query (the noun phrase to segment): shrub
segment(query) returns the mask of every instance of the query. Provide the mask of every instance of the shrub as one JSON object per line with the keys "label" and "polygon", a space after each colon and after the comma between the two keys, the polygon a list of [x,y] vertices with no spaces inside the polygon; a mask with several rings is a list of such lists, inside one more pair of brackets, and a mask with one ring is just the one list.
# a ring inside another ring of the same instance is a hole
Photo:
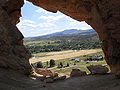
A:
{"label": "shrub", "polygon": [[51,59],[50,62],[50,67],[54,67],[55,65],[55,60]]}
{"label": "shrub", "polygon": [[43,68],[43,66],[42,62],[37,62],[37,68]]}

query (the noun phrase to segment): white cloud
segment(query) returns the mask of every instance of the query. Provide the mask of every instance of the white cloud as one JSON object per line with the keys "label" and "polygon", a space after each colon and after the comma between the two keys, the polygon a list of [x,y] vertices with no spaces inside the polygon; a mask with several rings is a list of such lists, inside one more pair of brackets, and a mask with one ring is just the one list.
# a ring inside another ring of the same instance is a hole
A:
{"label": "white cloud", "polygon": [[84,30],[91,29],[92,29],[92,27],[83,21],[84,22],[72,21],[69,23],[69,26],[71,26],[71,28],[77,27],[76,28]]}
{"label": "white cloud", "polygon": [[85,30],[90,29],[91,29],[93,28],[84,21],[80,22],[80,21],[75,20],[68,16],[66,16],[66,20],[68,21],[68,27],[66,28],[73,29],[73,28]]}
{"label": "white cloud", "polygon": [[33,29],[29,30],[32,32],[29,32],[29,37],[30,35],[33,36],[33,35],[36,36],[45,35],[50,34],[55,32],[59,32],[59,30],[57,30],[46,28],[47,29],[43,28],[45,29]]}
{"label": "white cloud", "polygon": [[46,11],[44,9],[40,8],[36,10],[35,11],[35,12],[40,13]]}
{"label": "white cloud", "polygon": [[39,13],[43,13],[46,14],[53,13],[51,12],[50,12],[42,8],[37,8],[39,9],[35,10],[35,12]]}
{"label": "white cloud", "polygon": [[60,15],[56,16],[40,16],[39,19],[46,20],[48,22],[55,22],[65,17],[64,15]]}
{"label": "white cloud", "polygon": [[38,24],[26,24],[26,26],[34,28],[39,28],[37,27],[42,28],[54,27],[55,25],[51,23],[40,23]]}
{"label": "white cloud", "polygon": [[33,23],[34,25],[35,21],[29,20],[22,20],[19,22],[24,24],[25,23]]}
{"label": "white cloud", "polygon": [[20,23],[17,24],[18,29],[23,31],[24,30],[26,29],[29,24],[35,24],[37,22],[30,20],[20,20]]}
{"label": "white cloud", "polygon": [[24,3],[27,3],[29,1],[24,0]]}
{"label": "white cloud", "polygon": [[38,23],[38,25],[35,21],[29,20],[21,20],[21,22],[17,24],[18,29],[23,31],[24,30],[28,30],[29,27],[30,31],[32,29],[41,28],[39,29],[44,28],[52,28],[50,27],[54,28],[56,25],[52,23],[48,22]]}

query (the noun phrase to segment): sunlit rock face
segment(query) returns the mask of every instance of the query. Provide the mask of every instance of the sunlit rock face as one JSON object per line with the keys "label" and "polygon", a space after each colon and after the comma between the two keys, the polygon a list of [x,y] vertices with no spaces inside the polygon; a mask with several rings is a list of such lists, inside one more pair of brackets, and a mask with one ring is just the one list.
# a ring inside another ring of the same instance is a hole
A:
{"label": "sunlit rock face", "polygon": [[[113,72],[120,72],[120,25],[120,0],[27,0],[33,3],[35,5],[43,8],[51,12],[55,13],[55,12],[59,11],[79,21],[85,21],[94,28],[97,32],[100,38],[100,39],[103,43],[103,50],[105,54],[106,60],[106,61],[110,67]],[[0,67],[3,68],[10,68],[15,70],[19,70],[21,72],[29,73],[31,69],[28,60],[30,58],[30,54],[29,53],[25,48],[22,41],[23,37],[22,35],[16,27],[15,25],[19,22],[19,18],[21,15],[21,7],[22,7],[24,3],[23,0],[1,0],[0,3],[0,34],[1,32],[0,39]]]}

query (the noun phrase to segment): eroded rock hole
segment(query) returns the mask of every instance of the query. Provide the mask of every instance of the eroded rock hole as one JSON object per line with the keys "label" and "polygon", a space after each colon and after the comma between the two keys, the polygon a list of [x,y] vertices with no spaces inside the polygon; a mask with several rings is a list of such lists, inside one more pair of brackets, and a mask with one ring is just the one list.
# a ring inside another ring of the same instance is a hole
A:
{"label": "eroded rock hole", "polygon": [[[81,22],[76,21],[69,17],[59,12],[55,13],[52,13],[45,10],[41,8],[33,6],[31,3],[28,2],[27,1],[22,9],[22,16],[21,21],[17,26],[21,31],[25,37],[24,42],[24,44],[29,51],[31,52],[32,56],[30,60],[30,65],[31,63],[34,71],[34,76],[36,72],[37,73],[40,74],[44,76],[58,76],[60,72],[69,77],[83,76],[86,75],[91,72],[91,74],[101,73],[105,73],[109,71],[108,70],[103,68],[103,72],[100,65],[106,65],[106,63],[104,59],[104,55],[101,49],[101,42],[96,32],[89,26],[84,22],[79,23]],[[97,66],[91,66],[89,65],[99,65]],[[30,7],[32,11],[29,11]],[[102,71],[97,71],[99,69]],[[61,77],[62,79],[66,77]],[[51,70],[46,70],[48,69],[50,69]],[[58,73],[53,73],[56,72]]]}

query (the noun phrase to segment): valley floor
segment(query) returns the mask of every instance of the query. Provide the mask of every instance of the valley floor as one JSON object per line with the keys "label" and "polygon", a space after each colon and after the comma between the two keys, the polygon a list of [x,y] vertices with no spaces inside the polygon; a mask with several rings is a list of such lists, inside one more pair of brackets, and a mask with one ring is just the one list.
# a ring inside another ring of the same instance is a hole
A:
{"label": "valley floor", "polygon": [[33,54],[34,56],[38,56],[36,58],[32,58],[30,59],[30,63],[33,63],[39,61],[43,62],[50,61],[50,59],[58,60],[70,58],[77,57],[90,54],[99,52],[103,51],[100,49],[92,49],[88,50],[71,50],[65,51],[53,52],[43,53]]}

